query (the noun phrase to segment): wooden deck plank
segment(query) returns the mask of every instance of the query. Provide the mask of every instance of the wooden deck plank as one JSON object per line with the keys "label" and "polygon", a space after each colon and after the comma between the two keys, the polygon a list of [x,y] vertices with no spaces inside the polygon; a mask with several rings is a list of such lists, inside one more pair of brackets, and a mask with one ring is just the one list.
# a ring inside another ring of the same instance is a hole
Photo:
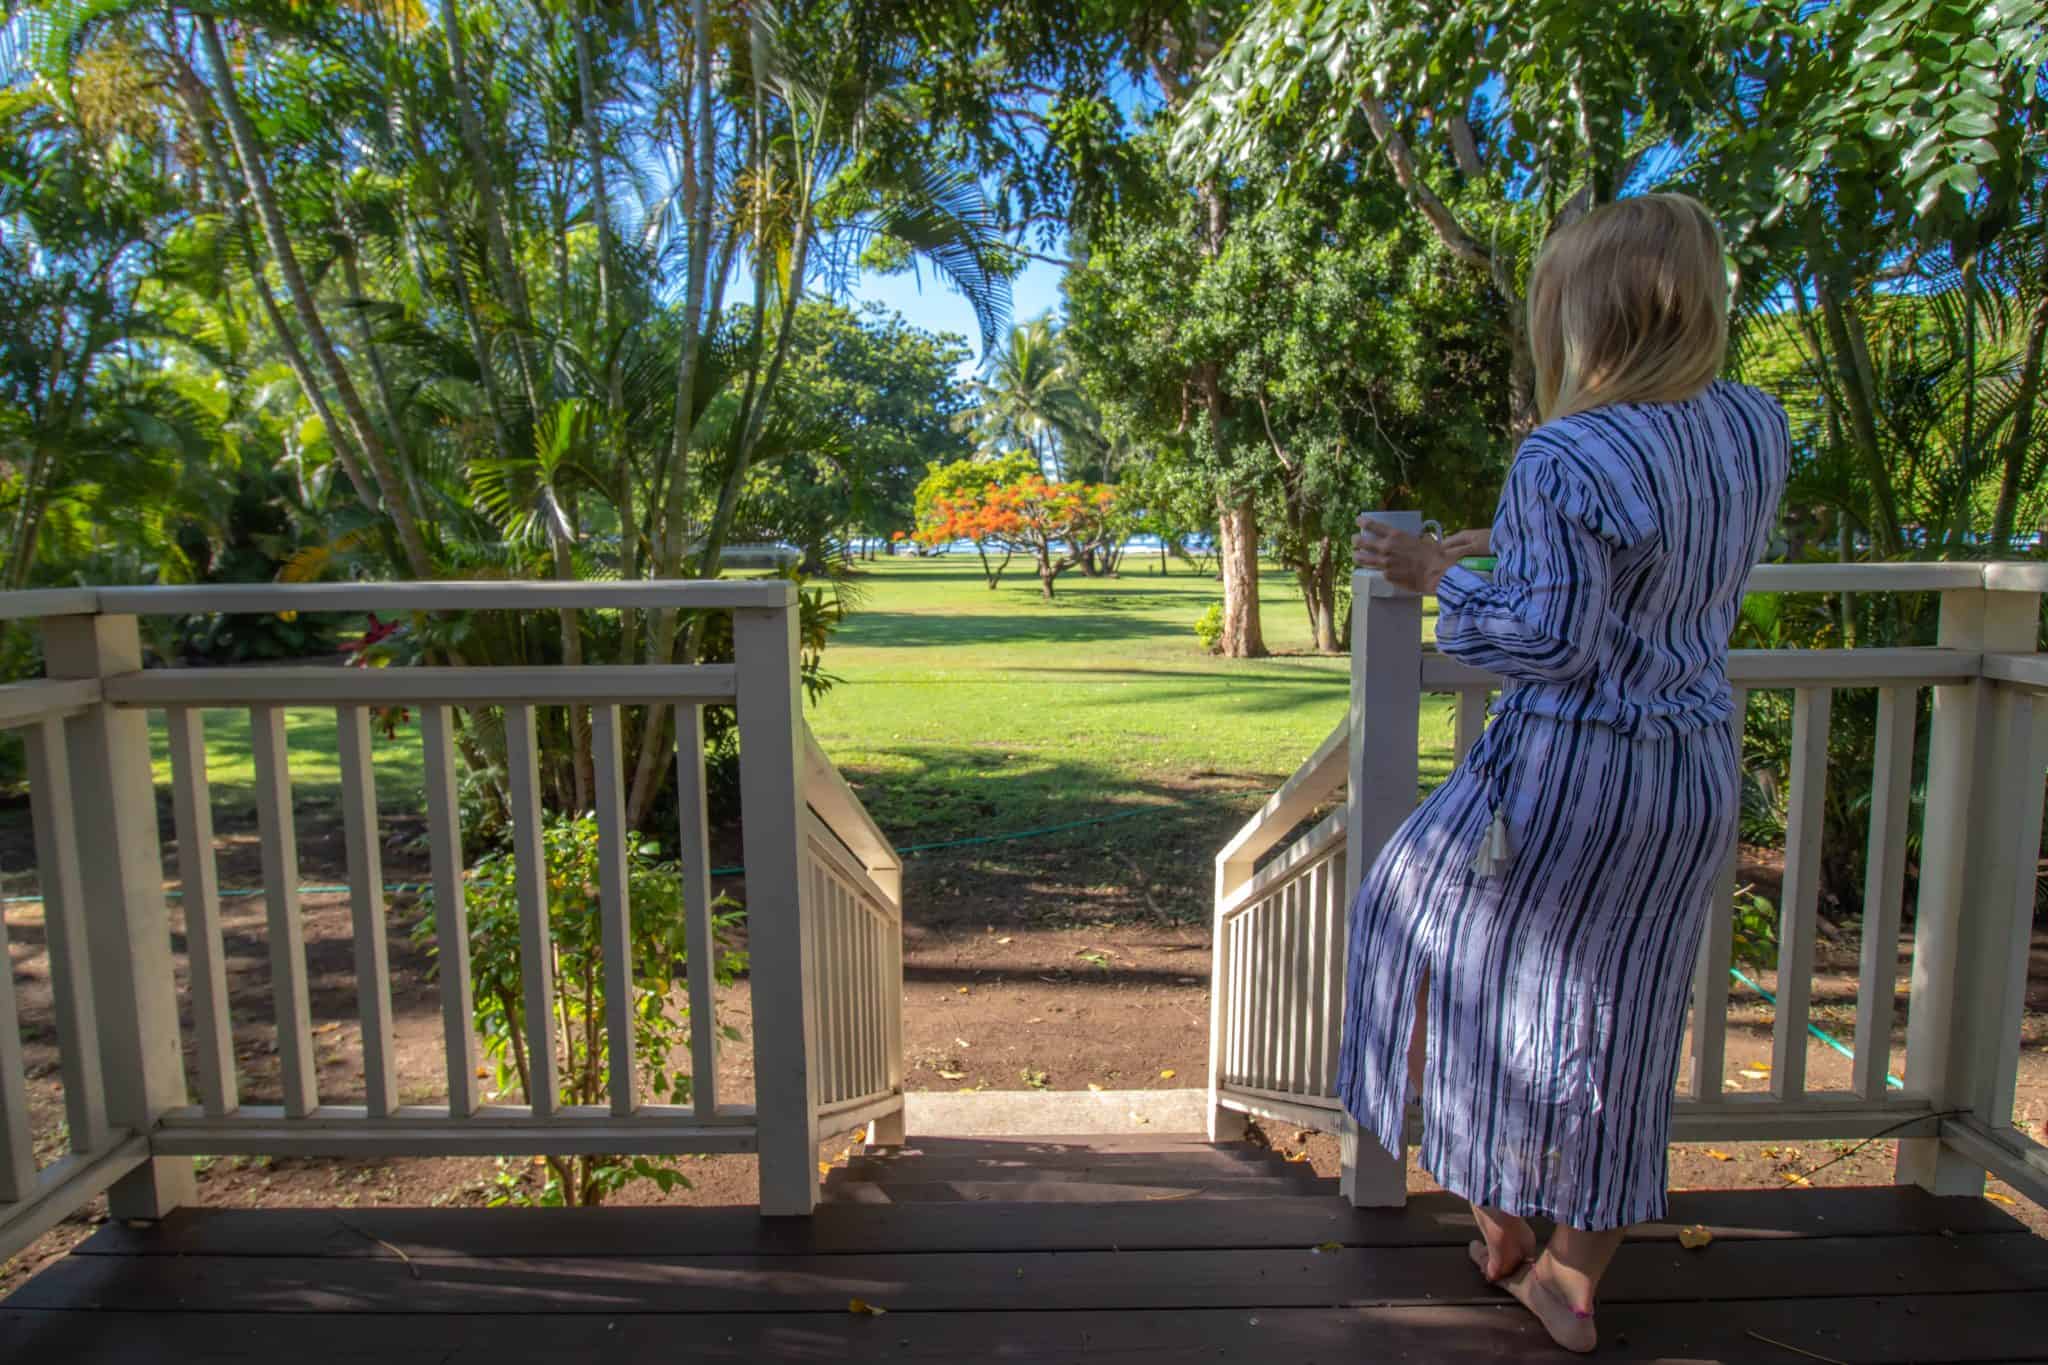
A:
{"label": "wooden deck plank", "polygon": [[[291,1360],[297,1365],[374,1362],[380,1365],[499,1365],[511,1359],[761,1361],[766,1360],[1143,1362],[1268,1359],[1335,1364],[1359,1359],[1458,1362],[1575,1359],[1548,1347],[1530,1318],[1516,1307],[1428,1307],[1366,1309],[1210,1310],[852,1315],[600,1314],[547,1317],[223,1314],[175,1315],[0,1311],[0,1358],[29,1365],[60,1361],[88,1365]],[[1799,1361],[1804,1359],[1758,1340],[1763,1336],[1823,1356],[1871,1363],[2012,1361],[2038,1357],[2048,1294],[1981,1294],[1962,1301],[1924,1298],[1783,1300],[1731,1308],[1709,1303],[1616,1308],[1606,1315],[1605,1361]]]}
{"label": "wooden deck plank", "polygon": [[909,1163],[893,1166],[856,1161],[835,1175],[844,1180],[873,1182],[885,1185],[958,1181],[995,1182],[1039,1180],[1057,1182],[1080,1180],[1110,1181],[1136,1185],[1155,1184],[1177,1187],[1212,1181],[1288,1181],[1322,1193],[1313,1170],[1303,1167],[1298,1171],[1276,1162],[1225,1161],[1196,1163],[1180,1162],[1159,1164],[1080,1162],[1059,1165],[1022,1167],[950,1161],[942,1163]]}
{"label": "wooden deck plank", "polygon": [[[810,1220],[763,1220],[753,1207],[678,1209],[627,1207],[586,1210],[517,1209],[180,1210],[158,1225],[105,1224],[72,1254],[382,1257],[394,1246],[411,1256],[597,1256],[772,1255],[1234,1247],[1299,1249],[1334,1240],[1348,1246],[1465,1245],[1474,1231],[1464,1203],[1446,1194],[1417,1195],[1401,1210],[1353,1210],[1328,1198],[1290,1197],[1263,1201],[1254,1220],[1229,1205],[1191,1201],[1032,1207],[948,1204],[821,1208]],[[1935,1197],[1911,1186],[1861,1189],[1706,1191],[1674,1194],[1668,1219],[1633,1230],[1634,1239],[1671,1241],[1683,1225],[1703,1224],[1720,1240],[2011,1232],[2022,1226],[1987,1200]]]}
{"label": "wooden deck plank", "polygon": [[[74,1257],[47,1268],[8,1300],[10,1307],[154,1313],[231,1312],[259,1303],[274,1312],[458,1313],[527,1314],[675,1312],[833,1313],[857,1298],[898,1311],[993,1312],[1369,1306],[1495,1303],[1500,1294],[1479,1279],[1459,1246],[1332,1250],[907,1254],[799,1257],[358,1259],[217,1257]],[[1604,1303],[1766,1299],[2048,1291],[2048,1242],[2023,1234],[1950,1238],[1931,1236],[1733,1242],[1690,1253],[1668,1243],[1637,1242],[1622,1248],[1603,1290]]]}

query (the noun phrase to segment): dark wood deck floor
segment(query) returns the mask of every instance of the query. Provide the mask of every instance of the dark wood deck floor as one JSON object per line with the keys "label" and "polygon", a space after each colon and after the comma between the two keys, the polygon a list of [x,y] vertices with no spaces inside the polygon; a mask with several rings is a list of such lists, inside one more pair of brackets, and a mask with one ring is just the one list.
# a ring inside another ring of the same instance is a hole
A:
{"label": "dark wood deck floor", "polygon": [[[1443,1196],[1420,1197],[1398,1214],[1357,1211],[1314,1191],[1213,1199],[1169,1162],[1115,1152],[1089,1163],[1122,1202],[1018,1202],[1018,1165],[951,1156],[915,1175],[910,1202],[892,1202],[886,1166],[875,1166],[869,1202],[828,1204],[812,1221],[762,1222],[751,1209],[184,1211],[156,1227],[108,1226],[0,1304],[0,1360],[12,1364],[162,1361],[504,1365],[517,1361],[1182,1361],[1335,1362],[1558,1359],[1527,1317],[1477,1280],[1463,1250],[1473,1231],[1463,1206]],[[1606,1285],[1601,1360],[1766,1361],[2002,1361],[2048,1359],[2048,1246],[1990,1204],[1890,1189],[1692,1193],[1674,1196],[1671,1221],[1642,1229],[1622,1251]],[[1675,1237],[1690,1222],[1712,1230],[1712,1246],[1688,1252]],[[1232,1172],[1209,1153],[1218,1181],[1274,1179],[1263,1167]],[[854,1299],[888,1310],[878,1317],[848,1311]],[[956,1174],[982,1176],[936,1195]]]}

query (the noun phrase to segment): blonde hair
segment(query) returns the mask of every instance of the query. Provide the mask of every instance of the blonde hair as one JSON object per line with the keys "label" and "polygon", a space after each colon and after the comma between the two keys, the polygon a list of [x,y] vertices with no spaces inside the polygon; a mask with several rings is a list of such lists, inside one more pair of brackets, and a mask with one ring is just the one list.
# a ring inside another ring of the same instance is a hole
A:
{"label": "blonde hair", "polygon": [[1548,421],[1608,404],[1680,401],[1699,395],[1720,372],[1726,351],[1728,282],[1720,233],[1703,205],[1681,194],[1647,194],[1609,203],[1549,238],[1532,269],[1528,293],[1528,326],[1539,412]]}

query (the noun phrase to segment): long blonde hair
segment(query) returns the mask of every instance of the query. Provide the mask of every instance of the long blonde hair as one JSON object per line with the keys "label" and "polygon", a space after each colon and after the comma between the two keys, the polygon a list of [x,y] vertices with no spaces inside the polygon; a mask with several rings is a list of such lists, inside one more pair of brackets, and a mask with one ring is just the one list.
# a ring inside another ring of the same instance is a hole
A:
{"label": "long blonde hair", "polygon": [[1632,197],[1602,206],[1548,240],[1532,269],[1528,293],[1528,326],[1539,412],[1546,421],[1608,404],[1680,401],[1700,394],[1721,371],[1727,343],[1728,280],[1720,233],[1703,205],[1687,195],[1663,193]]}

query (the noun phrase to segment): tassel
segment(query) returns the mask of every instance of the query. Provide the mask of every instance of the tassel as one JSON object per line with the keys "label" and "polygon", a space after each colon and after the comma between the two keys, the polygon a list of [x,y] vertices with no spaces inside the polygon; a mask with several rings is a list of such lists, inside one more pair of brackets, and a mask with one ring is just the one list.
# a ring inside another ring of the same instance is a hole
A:
{"label": "tassel", "polygon": [[1472,869],[1475,876],[1481,878],[1496,876],[1504,871],[1511,857],[1507,826],[1504,813],[1495,812],[1487,829],[1483,834],[1473,860]]}

